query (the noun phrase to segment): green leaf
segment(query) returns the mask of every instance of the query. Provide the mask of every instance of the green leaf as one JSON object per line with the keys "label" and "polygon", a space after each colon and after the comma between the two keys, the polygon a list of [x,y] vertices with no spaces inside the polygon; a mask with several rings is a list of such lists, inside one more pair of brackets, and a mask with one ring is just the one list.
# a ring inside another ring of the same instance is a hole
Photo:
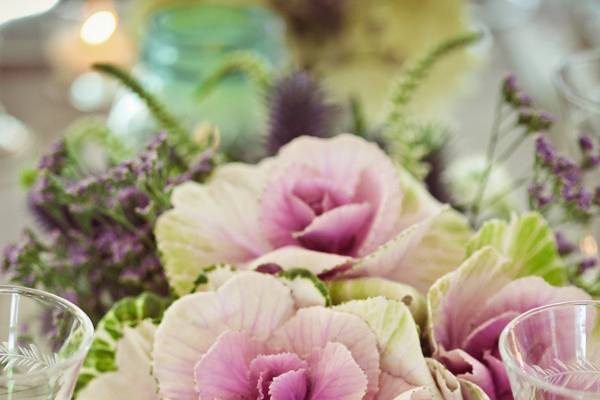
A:
{"label": "green leaf", "polygon": [[300,307],[304,307],[312,305],[317,305],[330,306],[332,302],[328,287],[313,273],[306,269],[299,268],[289,269],[278,274],[279,277],[283,278],[284,282],[291,290],[296,302]]}
{"label": "green leaf", "polygon": [[426,306],[425,297],[413,287],[387,279],[375,277],[360,278],[329,281],[329,287],[333,304],[339,304],[354,300],[367,299],[378,296],[382,296],[388,299],[400,301],[408,307],[418,325],[423,327],[426,319]]}
{"label": "green leaf", "polygon": [[479,231],[470,241],[467,246],[467,255],[469,256],[485,246],[491,246],[504,256],[509,259],[516,278],[533,275],[540,276],[549,283],[555,285],[565,284],[567,280],[567,271],[559,255],[552,230],[540,214],[535,211],[518,216],[514,215],[509,223],[496,219],[486,222]]}
{"label": "green leaf", "polygon": [[386,299],[382,297],[376,297],[366,300],[359,300],[351,301],[335,307],[336,310],[350,313],[359,317],[367,323],[377,338],[377,344],[381,356],[380,364],[383,371],[400,378],[411,385],[427,387],[431,392],[436,394],[434,398],[441,399],[424,357],[422,351],[417,327],[409,309],[400,301]]}
{"label": "green leaf", "polygon": [[143,321],[147,319],[158,325],[165,310],[171,303],[173,299],[164,298],[152,293],[145,293],[137,297],[122,299],[113,306],[98,324],[92,345],[85,360],[76,386],[75,394],[84,388],[89,382],[102,373],[116,371],[115,354],[117,342],[123,337],[125,327],[135,327]]}
{"label": "green leaf", "polygon": [[194,289],[190,292],[208,291],[217,289],[239,271],[235,267],[227,264],[218,264],[220,265],[211,266],[206,268],[199,274],[194,283]]}

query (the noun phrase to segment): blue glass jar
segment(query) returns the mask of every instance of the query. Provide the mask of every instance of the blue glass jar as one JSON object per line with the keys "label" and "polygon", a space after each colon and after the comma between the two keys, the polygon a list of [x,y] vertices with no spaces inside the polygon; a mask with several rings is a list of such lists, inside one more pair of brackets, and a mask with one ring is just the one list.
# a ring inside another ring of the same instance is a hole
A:
{"label": "blue glass jar", "polygon": [[[133,71],[147,89],[159,97],[178,118],[192,131],[200,123],[208,122],[219,127],[224,148],[239,153],[241,148],[245,157],[251,157],[257,148],[266,123],[266,109],[260,91],[251,80],[241,74],[234,74],[224,78],[210,94],[202,99],[198,97],[197,90],[203,80],[210,74],[233,52],[244,51],[253,52],[261,57],[277,71],[286,64],[287,58],[284,42],[283,24],[277,17],[264,8],[193,4],[186,4],[160,10],[150,18],[145,34],[141,42],[140,61]],[[123,93],[118,97],[109,116],[109,125],[127,143],[138,149],[157,128],[143,103],[132,93]]]}

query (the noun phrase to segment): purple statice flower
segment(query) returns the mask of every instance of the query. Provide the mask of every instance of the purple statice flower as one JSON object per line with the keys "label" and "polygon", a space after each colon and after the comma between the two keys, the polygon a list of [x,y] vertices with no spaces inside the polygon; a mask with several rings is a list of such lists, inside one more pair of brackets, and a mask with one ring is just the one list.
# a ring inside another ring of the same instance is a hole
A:
{"label": "purple statice flower", "polygon": [[547,131],[557,119],[554,116],[544,111],[537,111],[529,109],[523,109],[519,111],[517,121],[518,124],[525,127],[530,132],[540,132]]}
{"label": "purple statice flower", "polygon": [[553,172],[563,180],[566,184],[570,185],[574,185],[580,183],[582,178],[582,172],[578,165],[573,161],[565,157],[561,156],[557,160],[553,168]]}
{"label": "purple statice flower", "polygon": [[139,210],[143,210],[150,204],[150,200],[147,194],[143,192],[136,186],[128,186],[117,191],[116,197],[126,216],[131,221],[137,222],[143,216],[139,214]]}
{"label": "purple statice flower", "polygon": [[559,231],[558,230],[555,234],[555,240],[559,254],[563,256],[573,253],[576,249],[576,245],[570,241]]}
{"label": "purple statice flower", "polygon": [[528,95],[521,90],[517,83],[517,79],[513,74],[509,74],[504,80],[502,86],[502,94],[505,101],[511,105],[516,108],[525,108],[533,106],[533,99]]}
{"label": "purple statice flower", "polygon": [[112,243],[110,247],[111,254],[112,260],[115,264],[120,264],[129,258],[132,258],[143,251],[143,245],[140,241],[138,236],[133,233],[125,233],[119,236],[118,241]]}
{"label": "purple statice flower", "polygon": [[564,200],[568,202],[572,202],[578,200],[579,194],[575,186],[567,184],[566,184],[561,187],[561,196]]}
{"label": "purple statice flower", "polygon": [[67,290],[66,292],[62,294],[63,297],[70,302],[76,304],[78,303],[78,298],[77,293],[73,290]]}
{"label": "purple statice flower", "polygon": [[550,193],[549,195],[545,194],[545,187],[541,183],[533,182],[529,187],[528,192],[531,198],[534,202],[538,208],[542,208],[550,204],[553,200],[553,197]]}
{"label": "purple statice flower", "polygon": [[100,186],[100,182],[99,178],[92,176],[88,176],[71,184],[66,187],[66,192],[72,196],[79,197],[87,195],[90,192]]}
{"label": "purple statice flower", "polygon": [[556,162],[557,156],[555,148],[551,145],[547,138],[543,135],[539,135],[536,140],[535,145],[535,149],[536,157],[543,165],[553,167]]}
{"label": "purple statice flower", "polygon": [[266,141],[266,149],[269,155],[276,154],[281,147],[295,138],[304,135],[323,137],[330,136],[330,129],[336,114],[335,108],[326,101],[323,91],[311,75],[306,72],[297,72],[282,79],[276,83],[269,97],[269,126]]}
{"label": "purple statice flower", "polygon": [[75,242],[70,244],[67,248],[68,248],[68,254],[69,264],[73,266],[77,266],[82,265],[86,263],[90,260],[88,247],[78,242]]}
{"label": "purple statice flower", "polygon": [[585,210],[589,210],[592,205],[593,199],[593,195],[590,191],[585,188],[582,188],[578,191],[577,196],[577,204],[580,209]]}
{"label": "purple statice flower", "polygon": [[586,154],[586,155],[583,161],[582,165],[584,169],[593,169],[599,166],[600,164],[600,154]]}
{"label": "purple statice flower", "polygon": [[596,266],[597,264],[597,260],[594,258],[586,258],[579,263],[579,267],[581,271],[584,271],[592,268]]}
{"label": "purple statice flower", "polygon": [[593,150],[594,146],[593,142],[589,135],[588,135],[584,133],[579,136],[578,141],[579,148],[580,148],[582,152],[586,153],[592,150]]}
{"label": "purple statice flower", "polygon": [[38,169],[42,170],[46,170],[54,173],[58,173],[61,171],[65,164],[67,154],[66,147],[64,140],[59,140],[53,144],[50,150],[46,155],[42,157],[38,165]]}
{"label": "purple statice flower", "polygon": [[188,170],[177,176],[173,178],[171,184],[176,185],[180,184],[187,181],[199,181],[205,178],[212,169],[213,163],[213,151],[206,151],[200,156],[198,160],[193,163]]}

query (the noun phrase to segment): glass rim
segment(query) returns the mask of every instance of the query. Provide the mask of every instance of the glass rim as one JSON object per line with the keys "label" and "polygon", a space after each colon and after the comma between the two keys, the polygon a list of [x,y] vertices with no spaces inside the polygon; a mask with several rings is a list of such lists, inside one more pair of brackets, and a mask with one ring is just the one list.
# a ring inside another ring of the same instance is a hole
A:
{"label": "glass rim", "polygon": [[570,101],[580,107],[592,112],[600,110],[600,101],[593,100],[579,94],[567,81],[565,81],[563,73],[569,68],[577,65],[586,64],[593,62],[600,62],[600,47],[593,49],[579,52],[569,55],[562,59],[558,66],[552,73],[552,80],[556,89]]}
{"label": "glass rim", "polygon": [[23,295],[39,299],[43,299],[52,303],[59,305],[72,314],[80,323],[84,332],[84,336],[76,351],[69,357],[50,366],[30,373],[13,373],[10,378],[0,377],[0,383],[8,379],[15,381],[23,379],[31,379],[38,376],[46,375],[50,372],[65,370],[80,361],[84,359],[93,341],[95,331],[93,324],[87,314],[76,305],[65,299],[57,295],[40,290],[14,285],[8,285],[2,284],[0,287],[0,295],[11,294]]}
{"label": "glass rim", "polygon": [[576,301],[570,301],[553,303],[532,309],[519,315],[506,325],[501,334],[499,340],[499,349],[502,360],[507,369],[516,374],[521,378],[538,388],[549,391],[553,394],[557,394],[569,396],[577,396],[586,399],[598,398],[598,393],[567,388],[559,386],[541,379],[526,372],[516,364],[514,357],[508,349],[508,340],[509,332],[513,331],[514,327],[521,322],[535,315],[549,310],[577,306],[581,306],[590,307],[588,306],[600,307],[600,300],[580,300]]}

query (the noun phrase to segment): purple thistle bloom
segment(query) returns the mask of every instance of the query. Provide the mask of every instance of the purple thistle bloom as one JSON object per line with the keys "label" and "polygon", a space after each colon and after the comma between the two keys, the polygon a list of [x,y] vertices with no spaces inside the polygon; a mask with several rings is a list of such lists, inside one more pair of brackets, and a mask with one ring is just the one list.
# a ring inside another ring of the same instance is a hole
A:
{"label": "purple thistle bloom", "polygon": [[326,102],[323,92],[315,80],[307,72],[297,72],[276,83],[269,100],[270,109],[268,134],[266,140],[266,148],[269,155],[276,154],[281,147],[295,138],[304,135],[308,135],[320,137],[326,137],[330,135],[329,130],[336,113],[334,107]]}
{"label": "purple thistle bloom", "polygon": [[597,264],[597,260],[594,258],[587,258],[583,260],[582,260],[579,264],[580,269],[583,271],[587,270],[596,266]]}
{"label": "purple thistle bloom", "polygon": [[555,240],[559,254],[562,256],[567,255],[573,253],[576,249],[576,248],[575,244],[570,241],[559,231],[558,230],[555,234]]}
{"label": "purple thistle bloom", "polygon": [[593,150],[594,145],[592,139],[586,134],[581,134],[578,139],[578,143],[581,150],[581,151],[586,152]]}

